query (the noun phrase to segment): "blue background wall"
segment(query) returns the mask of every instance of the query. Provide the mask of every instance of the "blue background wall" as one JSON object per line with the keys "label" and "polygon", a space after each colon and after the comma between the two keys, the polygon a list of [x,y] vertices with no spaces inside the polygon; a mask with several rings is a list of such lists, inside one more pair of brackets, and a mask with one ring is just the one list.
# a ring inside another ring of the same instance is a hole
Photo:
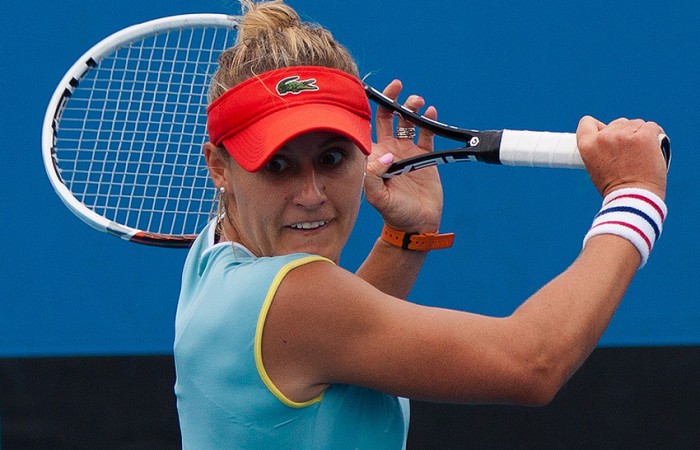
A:
{"label": "blue background wall", "polygon": [[[507,1],[380,2],[367,0],[328,2],[289,0],[305,19],[325,24],[356,56],[362,73],[372,72],[371,83],[379,88],[395,77],[403,80],[407,91],[419,93],[438,108],[441,120],[475,129],[504,128],[561,131],[573,131],[581,114],[591,114],[606,122],[619,116],[647,118],[661,123],[672,138],[674,156],[667,199],[670,213],[663,236],[648,265],[639,274],[601,344],[606,345],[700,345],[697,254],[700,247],[696,167],[700,166],[698,124],[699,38],[700,9],[693,2],[591,1],[584,6],[549,0],[529,4]],[[170,353],[183,251],[137,246],[91,230],[65,209],[48,184],[41,161],[40,134],[44,111],[55,86],[74,60],[95,42],[126,26],[161,16],[191,12],[238,13],[237,3],[231,0],[93,2],[85,0],[19,2],[7,0],[0,20],[3,98],[0,140],[1,227],[6,237],[2,247],[0,295],[0,356],[82,355]],[[432,253],[412,296],[412,301],[504,316],[574,259],[600,200],[583,171],[457,165],[441,169],[447,199],[442,229],[458,233],[453,249]],[[366,205],[341,264],[355,269],[382,228],[377,214]]]}

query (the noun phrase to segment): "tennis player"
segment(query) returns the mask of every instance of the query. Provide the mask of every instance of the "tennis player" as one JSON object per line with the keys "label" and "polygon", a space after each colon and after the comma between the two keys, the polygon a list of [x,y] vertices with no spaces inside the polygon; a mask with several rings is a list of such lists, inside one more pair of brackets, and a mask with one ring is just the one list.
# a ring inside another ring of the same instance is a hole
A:
{"label": "tennis player", "polygon": [[[174,349],[177,375],[176,391],[184,449],[400,449],[406,445],[409,415],[407,398],[443,402],[547,404],[594,348],[640,265],[644,265],[665,217],[666,170],[657,140],[662,128],[649,121],[620,119],[606,125],[588,116],[580,120],[577,133],[581,154],[593,183],[605,199],[577,259],[562,273],[521,304],[509,317],[497,318],[417,305],[405,301],[429,251],[451,246],[452,235],[439,233],[443,196],[437,171],[430,167],[386,181],[380,177],[393,160],[433,151],[433,135],[400,121],[395,131],[391,113],[380,109],[375,117],[376,143],[371,140],[371,114],[357,68],[349,53],[321,26],[301,22],[294,10],[280,1],[258,3],[242,0],[244,14],[236,45],[223,54],[211,87],[208,126],[210,141],[203,147],[211,177],[220,194],[220,211],[192,247],[185,264],[177,317]],[[363,193],[366,199],[383,216],[385,227],[358,273],[349,273],[337,264],[357,217]],[[425,108],[424,99],[411,94],[403,103],[413,111]],[[393,80],[383,92],[392,99],[399,97],[402,83]],[[429,106],[423,114],[436,119],[436,109]]]}

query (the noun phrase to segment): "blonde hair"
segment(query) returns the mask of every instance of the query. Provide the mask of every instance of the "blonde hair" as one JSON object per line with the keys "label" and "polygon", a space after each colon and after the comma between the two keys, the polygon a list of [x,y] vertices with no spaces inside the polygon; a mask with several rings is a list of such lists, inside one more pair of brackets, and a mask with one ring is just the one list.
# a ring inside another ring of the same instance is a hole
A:
{"label": "blonde hair", "polygon": [[234,86],[261,73],[285,67],[305,65],[323,66],[344,71],[359,78],[358,68],[348,50],[336,41],[328,30],[318,25],[302,21],[294,9],[279,0],[256,2],[252,0],[240,0],[242,12],[236,43],[220,55],[218,68],[213,77],[209,92],[210,103]]}

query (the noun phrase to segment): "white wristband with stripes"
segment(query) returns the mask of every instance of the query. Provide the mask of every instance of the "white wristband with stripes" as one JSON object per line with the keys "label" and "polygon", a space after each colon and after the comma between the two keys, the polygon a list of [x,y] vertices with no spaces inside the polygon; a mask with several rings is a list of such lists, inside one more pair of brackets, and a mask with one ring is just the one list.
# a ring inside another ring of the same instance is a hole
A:
{"label": "white wristband with stripes", "polygon": [[584,238],[583,246],[591,237],[602,234],[613,234],[625,238],[635,246],[641,255],[641,261],[640,268],[644,266],[655,243],[660,237],[664,220],[667,214],[667,208],[663,200],[653,193],[647,190],[639,188],[624,188],[613,192],[605,197],[601,211],[595,216],[592,226]]}

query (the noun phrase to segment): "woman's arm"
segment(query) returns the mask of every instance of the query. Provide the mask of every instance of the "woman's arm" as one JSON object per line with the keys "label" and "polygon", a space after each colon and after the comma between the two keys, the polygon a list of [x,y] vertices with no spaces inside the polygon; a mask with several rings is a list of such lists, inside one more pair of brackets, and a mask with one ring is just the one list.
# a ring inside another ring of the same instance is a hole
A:
{"label": "woman's arm", "polygon": [[[366,199],[382,216],[386,224],[397,230],[407,232],[437,232],[442,214],[443,196],[439,175],[436,168],[428,168],[388,180],[381,178],[393,161],[432,151],[434,136],[430,131],[419,130],[417,139],[397,139],[394,135],[394,116],[392,112],[378,107],[375,119],[375,125],[377,141],[368,160],[364,190]],[[356,274],[385,293],[405,299],[410,291],[427,256],[425,251],[404,250],[377,239],[370,253]],[[405,102],[405,106],[414,111],[420,110],[426,104],[421,97],[410,95]],[[394,80],[384,90],[384,94],[393,99],[397,98],[403,87],[398,80]],[[437,119],[437,111],[432,107],[428,107],[424,114],[433,119]],[[406,127],[411,125],[400,120],[399,124]]]}
{"label": "woman's arm", "polygon": [[[623,237],[607,234],[591,238],[571,266],[528,299],[508,317],[498,318],[412,304],[383,293],[362,279],[329,263],[314,263],[292,270],[281,284],[270,309],[263,335],[264,362],[272,379],[282,391],[295,400],[311,399],[332,383],[349,383],[415,399],[461,402],[544,404],[548,402],[591,352],[614,314],[641,261],[638,249]],[[604,195],[624,187],[642,187],[664,198],[666,178],[665,164],[658,148],[659,126],[649,122],[620,120],[606,126],[590,118],[583,118],[579,127],[579,148],[596,187]]]}
{"label": "woman's arm", "polygon": [[532,296],[509,317],[497,318],[412,304],[384,294],[357,277],[327,263],[314,263],[292,270],[282,284],[270,309],[263,335],[264,361],[271,378],[288,397],[300,401],[315,397],[330,383],[354,384],[414,399],[449,402],[546,404],[591,352],[618,305],[639,263],[639,255],[629,243],[617,236],[599,236],[592,239],[572,266]]}
{"label": "woman's arm", "polygon": [[422,251],[404,250],[387,243],[381,239],[377,239],[371,252],[355,274],[386,294],[402,299],[407,298],[429,253]]}

